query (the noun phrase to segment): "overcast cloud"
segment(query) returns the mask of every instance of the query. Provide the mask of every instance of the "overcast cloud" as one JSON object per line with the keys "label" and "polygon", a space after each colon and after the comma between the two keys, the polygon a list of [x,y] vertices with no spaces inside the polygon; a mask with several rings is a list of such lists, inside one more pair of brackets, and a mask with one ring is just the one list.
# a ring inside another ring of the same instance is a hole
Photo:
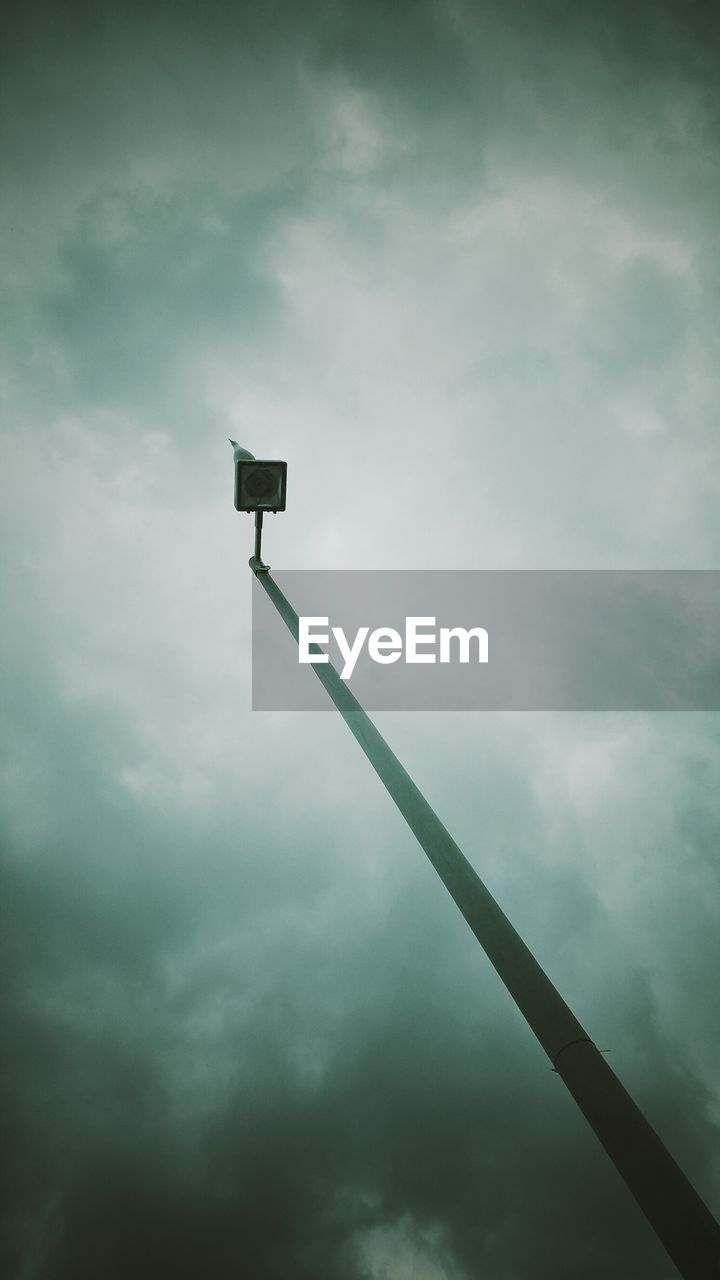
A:
{"label": "overcast cloud", "polygon": [[[2,506],[4,559],[2,835],[5,1273],[17,1280],[144,1276],[326,1280],[668,1280],[676,1273],[338,717],[250,712],[251,520],[232,509],[231,435],[257,454],[288,459],[288,512],[267,522],[266,557],[279,568],[718,568],[720,470],[717,375],[720,25],[714,5],[679,3],[286,2],[263,5],[72,3],[18,5],[7,27],[2,95],[4,335]],[[412,714],[378,715],[380,728],[709,1205],[720,1209],[718,838],[720,749],[717,714]]]}

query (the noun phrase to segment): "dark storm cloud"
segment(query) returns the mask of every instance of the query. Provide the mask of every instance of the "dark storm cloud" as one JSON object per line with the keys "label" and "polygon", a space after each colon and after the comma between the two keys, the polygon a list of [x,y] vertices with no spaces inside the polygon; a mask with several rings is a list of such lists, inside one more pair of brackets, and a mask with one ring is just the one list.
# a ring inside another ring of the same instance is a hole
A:
{"label": "dark storm cloud", "polygon": [[[15,858],[4,874],[3,927],[6,1152],[7,1254],[12,1274],[62,1278],[129,1273],[230,1276],[243,1268],[260,1277],[382,1275],[404,1251],[432,1275],[471,1276],[483,1267],[500,1276],[605,1276],[622,1262],[633,1273],[673,1273],[451,905],[382,799],[377,820],[339,832],[332,791],[286,798],[283,812],[270,811],[274,780],[253,783],[253,806],[239,804],[231,822],[220,798],[200,822],[112,802],[116,755],[86,716],[69,715],[45,744],[44,794],[53,818],[53,833],[39,842],[13,834]],[[519,767],[499,760],[485,778],[484,818],[511,840],[516,867],[506,867],[500,887],[523,931],[542,951],[567,937],[566,965],[577,961],[578,930],[589,955],[603,958],[604,981],[622,996],[611,1043],[615,1064],[700,1186],[713,1177],[709,1100],[702,1085],[659,1029],[646,981],[579,872],[542,870],[542,823]],[[376,822],[385,828],[383,858],[397,864],[380,910],[356,873]],[[71,760],[83,791],[68,792],[62,760]]]}
{"label": "dark storm cloud", "polygon": [[182,361],[196,344],[213,345],[230,328],[243,342],[254,336],[263,339],[279,303],[278,289],[260,268],[261,241],[257,223],[272,218],[272,202],[257,200],[234,212],[232,237],[205,229],[197,221],[176,225],[165,209],[153,209],[134,227],[131,213],[129,236],[119,245],[97,244],[82,226],[64,253],[63,266],[71,285],[48,303],[51,337],[66,346],[74,365],[73,388],[84,398],[132,405],[154,399],[182,374]]}
{"label": "dark storm cloud", "polygon": [[562,162],[562,148],[569,148],[569,164],[582,164],[582,146],[595,142],[588,166],[608,161],[597,153],[598,142],[620,155],[632,149],[642,133],[662,181],[662,164],[717,141],[717,77],[720,22],[713,6],[687,3],[574,5],[563,0],[547,0],[530,6],[411,0],[390,6],[375,0],[361,7],[348,0],[333,3],[250,5],[25,5],[16,9],[8,24],[5,124],[11,165],[32,174],[33,161],[51,176],[82,154],[97,161],[104,151],[122,166],[135,149],[140,157],[148,141],[172,130],[183,140],[185,161],[200,176],[221,182],[223,176],[212,164],[216,140],[242,143],[235,165],[242,170],[257,149],[280,142],[283,128],[296,144],[299,167],[322,160],[322,144],[313,129],[312,104],[304,94],[303,75],[322,80],[337,75],[381,95],[387,117],[403,122],[408,151],[400,163],[402,177],[408,178],[407,159],[425,168],[424,198],[432,198],[434,175],[462,183],[465,172],[482,169],[487,142],[518,146],[527,163]]}
{"label": "dark storm cloud", "polygon": [[[424,208],[445,207],[458,191],[497,181],[487,169],[500,153],[531,172],[602,173],[606,185],[627,187],[627,159],[643,168],[643,199],[659,199],[671,213],[680,198],[675,167],[684,165],[691,184],[707,180],[691,166],[715,143],[717,118],[710,93],[716,58],[707,6],[576,6],[552,2],[526,7],[424,3],[354,5],[348,2],[315,5],[25,6],[12,16],[4,113],[10,217],[19,185],[33,194],[33,208],[18,204],[8,242],[16,252],[25,320],[18,323],[17,354],[29,408],[84,403],[129,410],[141,420],[182,425],[192,437],[201,411],[214,423],[199,393],[198,355],[225,350],[231,335],[240,364],[253,363],[253,345],[282,335],[283,297],[270,245],[281,222],[324,205],[340,205],[355,236],[383,234],[353,198],[352,175],[333,173],[326,124],[328,86],[368,92],[402,146],[378,157],[365,177],[366,191],[402,190]],[[642,258],[604,283],[591,301],[596,316],[587,355],[602,377],[631,378],[677,352],[687,321],[687,287]],[[542,365],[542,352],[528,351],[528,368]],[[43,201],[51,202],[40,231],[35,225]],[[524,306],[529,282],[519,282],[519,302]]]}
{"label": "dark storm cloud", "polygon": [[[188,907],[188,885],[178,886],[168,866],[149,874],[126,854],[139,842],[150,852],[183,839],[175,826],[154,832],[128,818],[111,836],[125,869],[121,899],[91,862],[59,893],[47,867],[68,854],[65,831],[42,869],[6,876],[5,913],[19,1000],[6,999],[5,1033],[14,1050],[5,1067],[14,1087],[6,1135],[13,1173],[7,1199],[18,1204],[8,1237],[17,1257],[47,1252],[38,1273],[50,1277],[116,1276],[151,1269],[157,1274],[230,1276],[242,1268],[262,1277],[357,1275],[362,1234],[403,1227],[412,1238],[419,1224],[440,1224],[454,1274],[471,1276],[484,1267],[499,1275],[606,1275],[622,1259],[632,1274],[672,1275],[544,1060],[424,868],[379,925],[367,917],[340,940],[328,928],[309,938],[289,932],[278,955],[254,943],[248,957],[242,940],[264,900],[258,881],[211,857],[207,880],[220,877],[227,905],[203,925]],[[705,1102],[690,1074],[679,1072],[650,1022],[642,1031],[643,1074],[654,1064],[643,1102],[683,1135],[683,1153],[700,1170],[710,1154],[700,1118]],[[564,912],[598,914],[582,890],[535,879],[559,924]],[[638,980],[625,986],[624,1017],[646,1019],[647,994]],[[232,953],[212,959],[213,937],[224,930],[223,914],[236,916],[237,940]],[[311,906],[317,891],[298,868],[292,887]],[[698,1122],[687,1132],[687,1098],[697,1093]],[[193,966],[183,958],[189,938],[201,945]],[[204,835],[214,850],[227,838],[212,827]],[[185,980],[172,982],[173,957],[185,967]],[[257,848],[257,831],[237,851]],[[280,911],[289,904],[280,884]]]}

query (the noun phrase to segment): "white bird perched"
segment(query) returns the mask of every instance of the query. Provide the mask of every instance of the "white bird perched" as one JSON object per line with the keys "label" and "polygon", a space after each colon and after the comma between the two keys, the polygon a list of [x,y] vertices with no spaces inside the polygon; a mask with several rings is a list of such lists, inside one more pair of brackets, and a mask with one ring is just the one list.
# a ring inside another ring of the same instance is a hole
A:
{"label": "white bird perched", "polygon": [[230,443],[233,447],[233,461],[248,460],[255,460],[254,455],[250,452],[238,444],[238,442],[228,437]]}

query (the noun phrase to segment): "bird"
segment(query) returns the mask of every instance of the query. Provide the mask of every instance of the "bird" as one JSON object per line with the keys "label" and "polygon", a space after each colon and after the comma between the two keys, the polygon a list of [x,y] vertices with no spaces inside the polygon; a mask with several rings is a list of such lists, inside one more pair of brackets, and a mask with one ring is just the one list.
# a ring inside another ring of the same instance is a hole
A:
{"label": "bird", "polygon": [[233,440],[232,438],[228,438],[230,443],[233,447],[233,460],[236,462],[242,460],[256,460],[253,454],[239,445],[237,441]]}

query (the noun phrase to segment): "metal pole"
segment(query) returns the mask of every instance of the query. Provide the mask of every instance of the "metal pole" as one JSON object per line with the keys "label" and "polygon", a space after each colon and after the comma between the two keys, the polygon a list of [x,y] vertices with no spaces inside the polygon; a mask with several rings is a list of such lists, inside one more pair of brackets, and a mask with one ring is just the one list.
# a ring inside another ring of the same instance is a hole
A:
{"label": "metal pole", "polygon": [[255,513],[255,539],[253,560],[255,561],[258,568],[262,567],[261,554],[261,545],[263,522],[263,511],[258,509]]}
{"label": "metal pole", "polygon": [[[459,908],[552,1063],[685,1280],[717,1280],[720,1275],[720,1227],[605,1060],[352,693],[329,662],[314,665],[315,672]],[[248,563],[297,643],[298,616],[261,561],[257,553]]]}

